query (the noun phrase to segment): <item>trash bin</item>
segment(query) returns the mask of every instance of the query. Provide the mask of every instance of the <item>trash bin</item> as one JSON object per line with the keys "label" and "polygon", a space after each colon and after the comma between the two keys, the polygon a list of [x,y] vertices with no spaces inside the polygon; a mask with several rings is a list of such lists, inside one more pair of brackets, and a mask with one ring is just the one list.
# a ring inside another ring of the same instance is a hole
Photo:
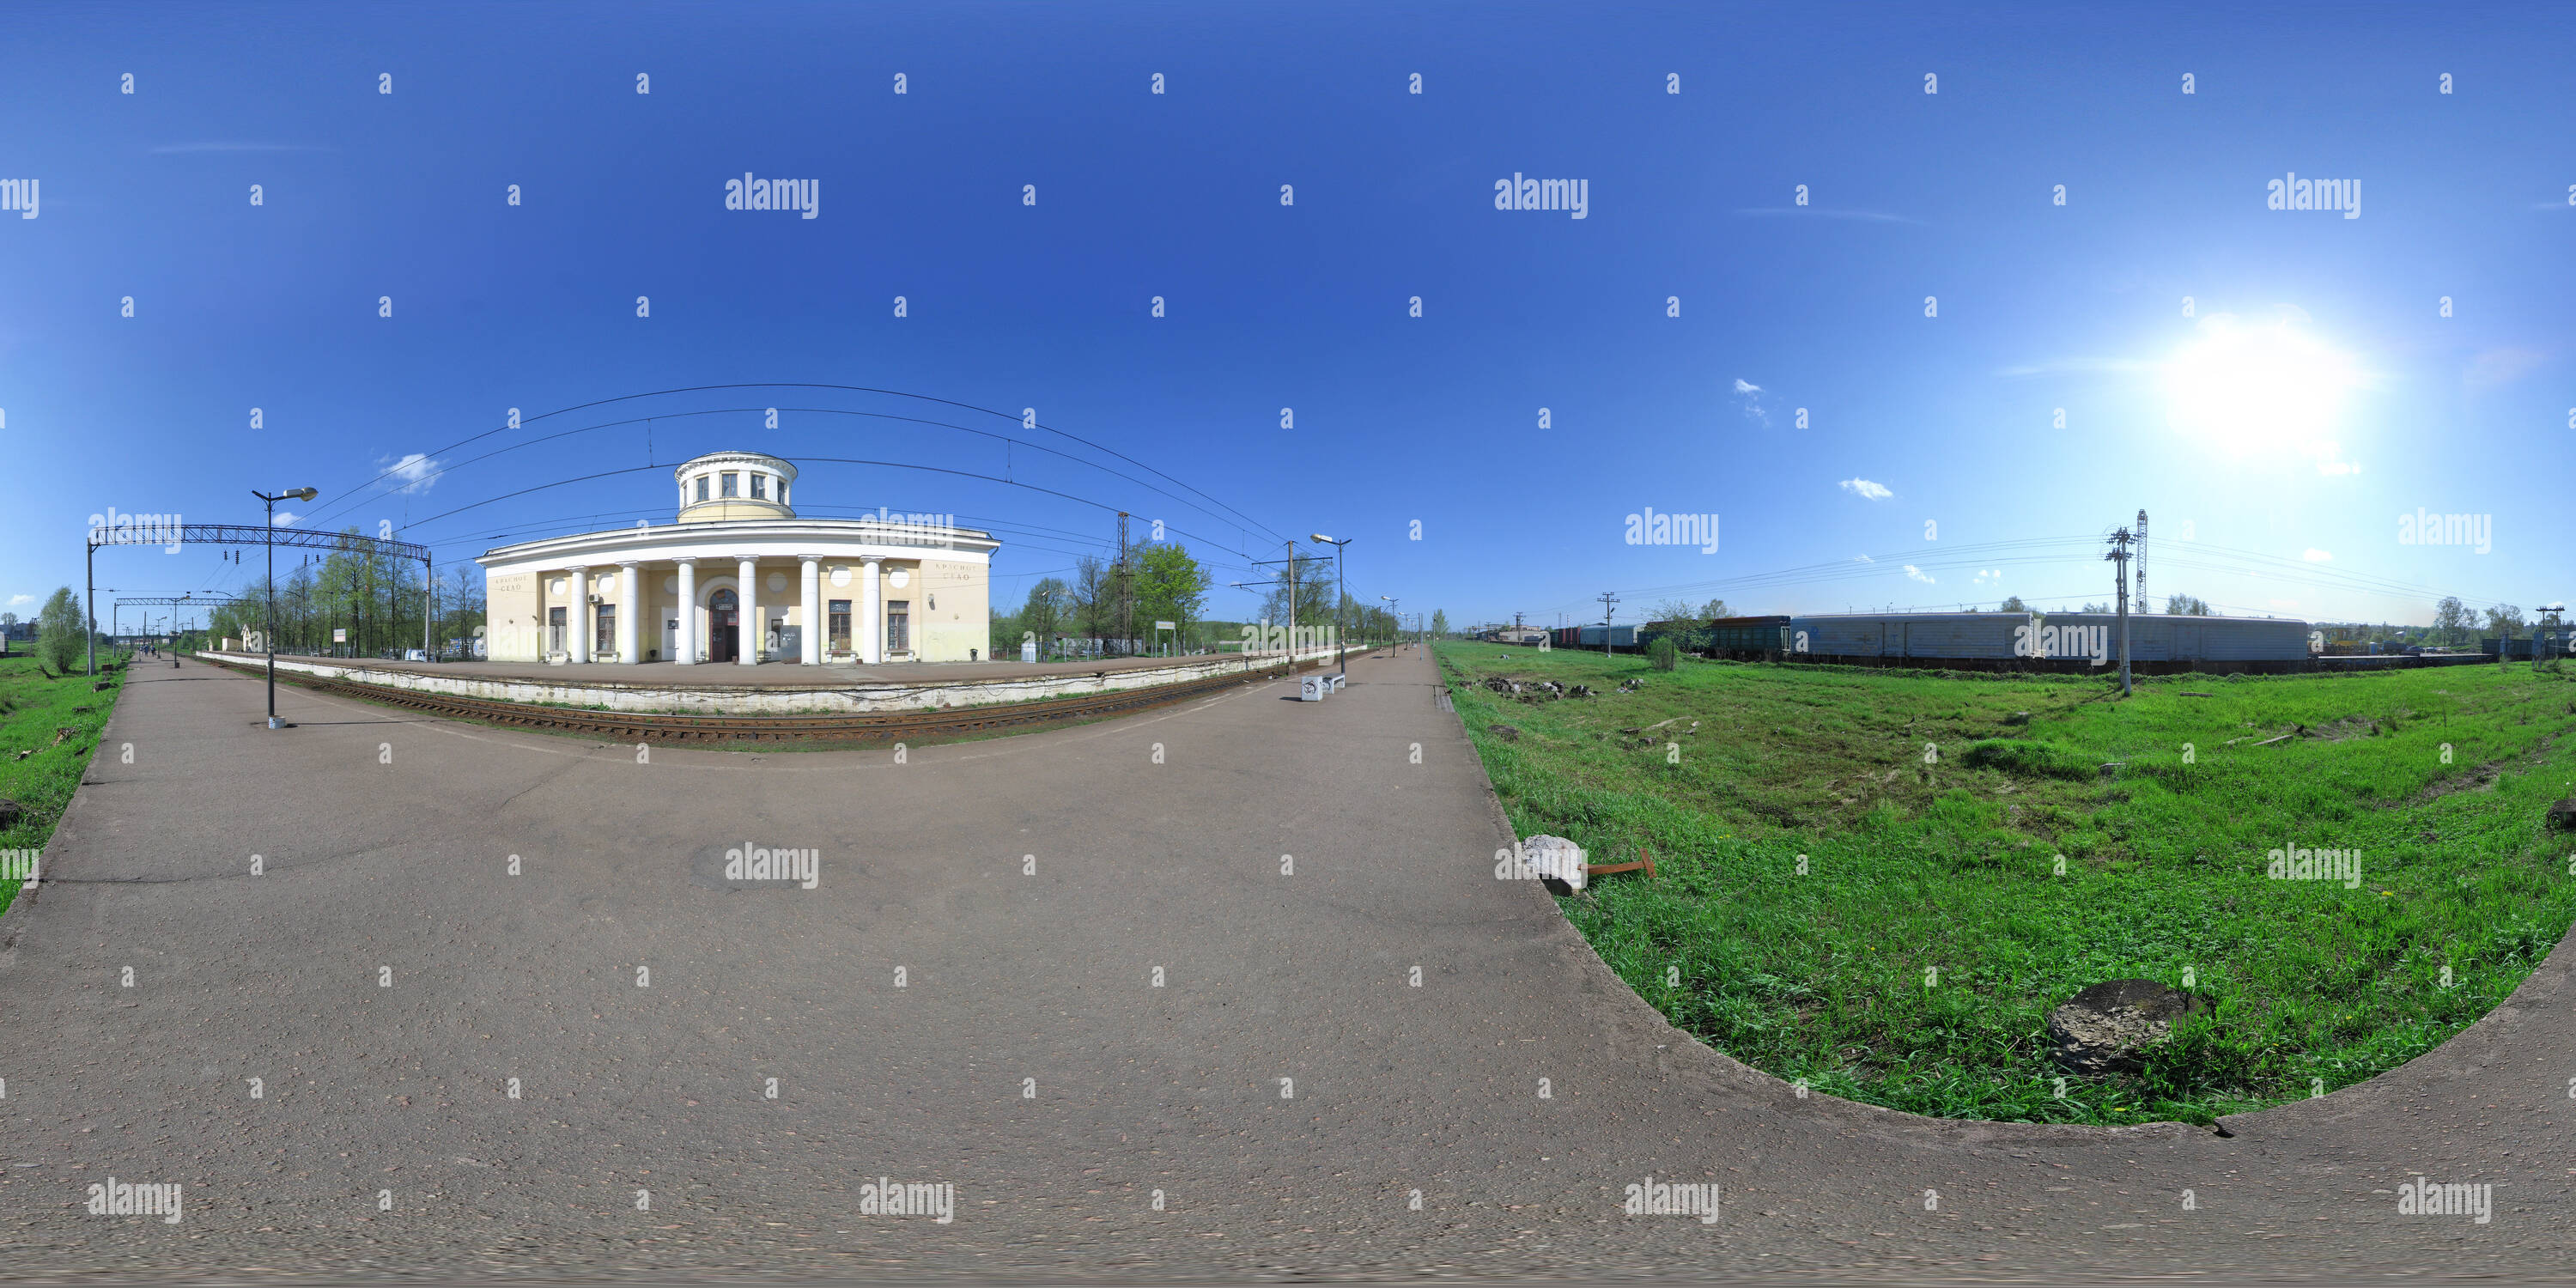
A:
{"label": "trash bin", "polygon": [[1322,701],[1328,688],[1326,677],[1310,674],[1300,678],[1300,701]]}

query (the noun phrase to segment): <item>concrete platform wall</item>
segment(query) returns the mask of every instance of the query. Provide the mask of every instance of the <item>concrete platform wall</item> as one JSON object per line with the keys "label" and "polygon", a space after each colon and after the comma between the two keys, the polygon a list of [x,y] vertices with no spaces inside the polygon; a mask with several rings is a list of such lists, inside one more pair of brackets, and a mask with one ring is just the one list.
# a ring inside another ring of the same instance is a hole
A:
{"label": "concrete platform wall", "polygon": [[[1284,655],[1245,657],[1236,654],[1166,666],[1103,672],[906,683],[862,683],[836,687],[768,687],[739,683],[716,685],[645,684],[432,674],[352,662],[302,657],[277,659],[278,670],[347,682],[490,699],[644,713],[715,714],[795,714],[825,712],[880,712],[948,708],[1137,689],[1247,671],[1284,660]],[[260,666],[266,659],[260,654],[199,651],[201,659]],[[1299,661],[1335,656],[1327,649],[1299,653]]]}

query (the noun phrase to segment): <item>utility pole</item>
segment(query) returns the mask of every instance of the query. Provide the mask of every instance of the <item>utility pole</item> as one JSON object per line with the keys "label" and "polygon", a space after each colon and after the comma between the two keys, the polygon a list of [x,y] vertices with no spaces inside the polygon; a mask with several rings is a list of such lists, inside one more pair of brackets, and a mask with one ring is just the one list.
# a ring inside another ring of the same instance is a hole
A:
{"label": "utility pole", "polygon": [[1115,575],[1119,605],[1121,640],[1132,640],[1132,598],[1130,594],[1129,551],[1129,512],[1118,512],[1119,554]]}
{"label": "utility pole", "polygon": [[1604,646],[1605,660],[1609,659],[1611,652],[1611,638],[1610,625],[1618,599],[1612,593],[1606,592],[1597,598],[1605,604],[1604,633]]}
{"label": "utility pole", "polygon": [[2119,529],[2108,541],[2115,547],[2103,557],[2116,563],[2117,604],[2120,638],[2119,642],[2120,678],[2124,698],[2132,695],[2128,579],[2128,561],[2132,556],[2129,544],[2133,538],[2129,529]]}
{"label": "utility pole", "polygon": [[2139,612],[2154,612],[2149,596],[2147,570],[2148,530],[2148,514],[2142,507],[2137,513],[2136,521],[2137,563],[2135,582]]}

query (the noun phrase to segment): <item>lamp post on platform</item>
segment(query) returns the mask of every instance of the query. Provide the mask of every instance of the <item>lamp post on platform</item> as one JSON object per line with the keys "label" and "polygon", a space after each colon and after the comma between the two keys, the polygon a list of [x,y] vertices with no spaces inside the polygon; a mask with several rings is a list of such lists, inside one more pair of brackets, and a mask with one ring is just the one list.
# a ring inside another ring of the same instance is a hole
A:
{"label": "lamp post on platform", "polygon": [[263,644],[266,656],[267,708],[267,727],[272,730],[283,727],[275,711],[274,688],[274,632],[275,624],[274,601],[274,542],[275,504],[281,500],[292,499],[308,503],[318,495],[318,489],[308,487],[272,495],[253,490],[253,494],[263,500],[267,509],[267,536],[266,615],[263,627]]}

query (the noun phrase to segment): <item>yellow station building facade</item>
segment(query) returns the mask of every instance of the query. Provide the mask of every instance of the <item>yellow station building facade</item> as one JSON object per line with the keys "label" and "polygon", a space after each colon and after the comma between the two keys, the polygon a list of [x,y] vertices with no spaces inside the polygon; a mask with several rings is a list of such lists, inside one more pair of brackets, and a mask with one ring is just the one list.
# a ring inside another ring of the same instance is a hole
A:
{"label": "yellow station building facade", "polygon": [[496,548],[478,558],[487,578],[486,655],[494,661],[714,664],[958,661],[981,657],[989,637],[989,558],[999,544],[986,532],[957,528],[951,515],[887,514],[853,519],[799,519],[790,503],[798,472],[787,460],[753,452],[719,452],[689,460],[674,472],[680,498],[675,522],[546,539]]}

